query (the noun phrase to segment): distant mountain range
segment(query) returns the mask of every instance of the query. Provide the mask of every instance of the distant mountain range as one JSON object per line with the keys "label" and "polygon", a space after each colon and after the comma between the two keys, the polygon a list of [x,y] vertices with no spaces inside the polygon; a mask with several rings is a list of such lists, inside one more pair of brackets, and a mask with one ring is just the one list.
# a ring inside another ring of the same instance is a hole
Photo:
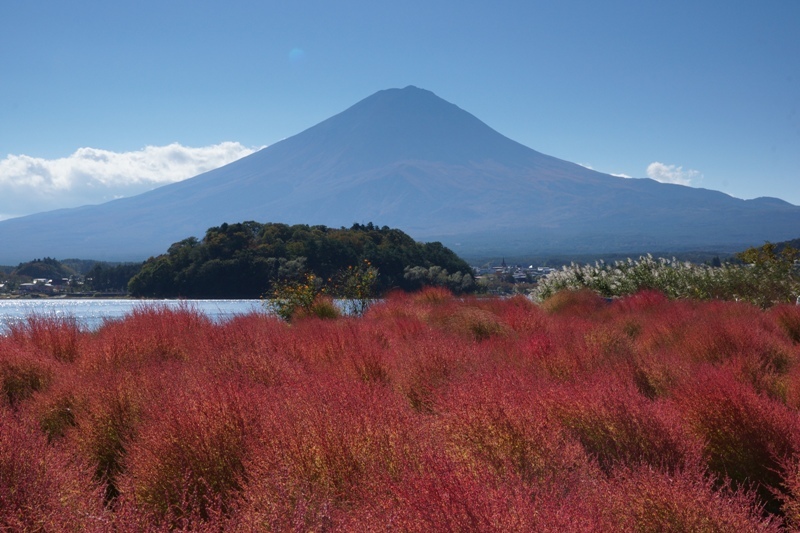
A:
{"label": "distant mountain range", "polygon": [[661,183],[652,180],[615,177],[540,153],[501,135],[469,113],[423,89],[408,87],[381,91],[309,129],[216,170],[135,196],[97,205],[46,212],[0,222],[0,264],[12,264],[38,257],[77,257],[104,260],[140,260],[163,252],[173,243],[190,236],[202,236],[208,227],[242,221],[320,224],[335,227],[367,222],[399,228],[420,240],[439,240],[463,256],[671,251],[712,248],[735,251],[767,241],[786,240],[800,236],[800,208],[775,198],[743,200],[715,191]]}

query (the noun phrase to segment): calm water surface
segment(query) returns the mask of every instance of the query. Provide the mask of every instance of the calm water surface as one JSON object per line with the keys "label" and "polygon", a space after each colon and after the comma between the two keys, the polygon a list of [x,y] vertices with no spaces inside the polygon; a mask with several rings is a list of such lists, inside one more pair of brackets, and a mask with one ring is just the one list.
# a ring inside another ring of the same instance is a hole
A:
{"label": "calm water surface", "polygon": [[203,313],[214,321],[223,321],[237,315],[255,312],[265,312],[263,304],[260,300],[141,300],[119,299],[24,299],[4,300],[0,299],[0,335],[6,330],[7,324],[24,320],[30,315],[35,314],[44,316],[73,317],[84,327],[91,330],[96,330],[102,325],[104,320],[124,319],[134,308],[145,306],[163,306],[176,309],[185,306]]}

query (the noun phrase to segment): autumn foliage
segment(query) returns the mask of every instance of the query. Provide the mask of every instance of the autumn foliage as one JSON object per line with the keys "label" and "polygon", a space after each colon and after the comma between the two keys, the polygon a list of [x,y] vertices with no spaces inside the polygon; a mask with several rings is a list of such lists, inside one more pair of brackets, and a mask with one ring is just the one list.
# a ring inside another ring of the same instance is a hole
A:
{"label": "autumn foliage", "polygon": [[0,529],[27,531],[581,531],[775,531],[800,529],[800,307],[781,306],[766,310],[744,303],[671,300],[656,292],[643,292],[610,302],[588,292],[563,292],[538,305],[525,298],[456,298],[441,288],[416,293],[397,293],[370,307],[361,317],[336,316],[323,320],[313,313],[287,321],[257,313],[215,323],[191,309],[142,308],[91,333],[70,320],[34,316],[0,337]]}

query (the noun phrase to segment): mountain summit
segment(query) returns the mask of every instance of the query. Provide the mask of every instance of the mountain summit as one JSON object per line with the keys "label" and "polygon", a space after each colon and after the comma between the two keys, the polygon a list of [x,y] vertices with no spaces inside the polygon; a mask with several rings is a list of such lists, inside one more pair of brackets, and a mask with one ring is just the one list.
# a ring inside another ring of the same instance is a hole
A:
{"label": "mountain summit", "polygon": [[207,228],[225,222],[248,221],[320,224],[335,227],[368,222],[400,228],[419,240],[440,240],[463,255],[601,252],[635,252],[728,247],[733,250],[756,244],[794,238],[800,233],[800,208],[776,199],[740,200],[715,191],[607,175],[535,151],[501,135],[469,113],[426,90],[411,87],[379,91],[342,112],[298,134],[216,170],[139,195],[98,205],[47,212],[0,222],[0,264],[10,264],[40,256],[133,260],[164,252],[174,242],[193,235],[202,236]]}

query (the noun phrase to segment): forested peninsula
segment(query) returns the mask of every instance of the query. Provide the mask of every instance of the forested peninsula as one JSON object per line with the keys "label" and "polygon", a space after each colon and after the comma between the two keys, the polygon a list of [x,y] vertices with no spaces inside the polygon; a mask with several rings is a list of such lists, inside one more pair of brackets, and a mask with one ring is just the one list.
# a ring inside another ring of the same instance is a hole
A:
{"label": "forested peninsula", "polygon": [[350,228],[329,228],[325,226],[293,225],[249,221],[209,228],[202,239],[190,237],[172,245],[165,254],[147,260],[138,274],[131,279],[128,286],[130,294],[137,297],[238,298],[258,298],[268,293],[275,283],[299,279],[310,274],[325,282],[333,283],[342,273],[366,263],[378,271],[374,294],[381,295],[392,289],[415,290],[425,285],[444,286],[456,293],[472,292],[476,287],[470,266],[453,252],[438,242],[420,243],[401,231],[384,226],[355,224]]}

